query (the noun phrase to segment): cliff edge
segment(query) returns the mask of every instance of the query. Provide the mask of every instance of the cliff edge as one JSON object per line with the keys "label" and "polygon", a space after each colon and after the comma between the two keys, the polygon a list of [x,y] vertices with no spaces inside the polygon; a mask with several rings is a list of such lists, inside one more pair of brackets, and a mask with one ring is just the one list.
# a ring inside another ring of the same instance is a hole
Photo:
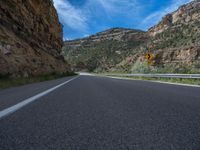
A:
{"label": "cliff edge", "polygon": [[62,26],[59,21],[57,13],[53,5],[51,0],[30,0],[26,1],[20,0],[1,0],[0,3],[0,76],[8,75],[14,77],[22,77],[42,75],[48,74],[55,73],[61,74],[66,72],[70,72],[70,67],[65,61],[61,53],[61,49],[63,45],[63,35]]}

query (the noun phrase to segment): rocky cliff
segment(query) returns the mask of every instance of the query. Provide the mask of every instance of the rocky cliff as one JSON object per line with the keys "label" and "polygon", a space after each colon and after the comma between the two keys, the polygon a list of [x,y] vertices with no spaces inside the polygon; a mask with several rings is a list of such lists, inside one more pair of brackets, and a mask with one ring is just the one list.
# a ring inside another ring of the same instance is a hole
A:
{"label": "rocky cliff", "polygon": [[177,26],[181,27],[181,24],[184,25],[192,24],[200,20],[200,0],[195,0],[190,3],[182,6],[177,10],[174,12],[163,17],[162,21],[158,23],[158,24],[153,27],[149,29],[149,33],[151,36],[155,36],[156,34],[161,33],[169,28]]}
{"label": "rocky cliff", "polygon": [[61,49],[63,45],[62,36],[63,38],[62,26],[59,22],[58,18],[57,13],[53,5],[51,0],[26,0],[28,1],[20,0],[1,0],[0,3],[0,75],[9,75],[13,77],[18,77],[22,76],[26,77],[31,75],[35,76],[53,73],[60,73],[69,72],[70,68],[61,55]]}

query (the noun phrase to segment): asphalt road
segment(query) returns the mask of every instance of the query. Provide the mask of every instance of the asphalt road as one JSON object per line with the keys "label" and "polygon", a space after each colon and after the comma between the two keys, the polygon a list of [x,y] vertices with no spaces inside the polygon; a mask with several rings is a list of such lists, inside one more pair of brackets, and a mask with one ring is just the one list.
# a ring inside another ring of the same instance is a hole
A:
{"label": "asphalt road", "polygon": [[[0,150],[200,150],[200,88],[194,87],[188,87],[141,81],[135,81],[114,79],[102,77],[86,76],[81,76],[68,83],[11,114],[1,119],[0,120]],[[66,81],[74,77],[70,77],[57,80],[27,85],[10,89],[0,90],[0,111],[10,107],[26,99]]]}

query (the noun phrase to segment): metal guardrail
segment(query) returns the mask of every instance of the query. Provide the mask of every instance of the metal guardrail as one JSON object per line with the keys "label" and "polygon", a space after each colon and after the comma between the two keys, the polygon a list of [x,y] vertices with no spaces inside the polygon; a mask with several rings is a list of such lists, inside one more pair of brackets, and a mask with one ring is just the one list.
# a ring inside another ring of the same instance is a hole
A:
{"label": "metal guardrail", "polygon": [[175,78],[190,79],[200,79],[200,74],[107,74],[107,76],[114,76],[118,77],[116,76],[127,77],[149,77],[164,78]]}

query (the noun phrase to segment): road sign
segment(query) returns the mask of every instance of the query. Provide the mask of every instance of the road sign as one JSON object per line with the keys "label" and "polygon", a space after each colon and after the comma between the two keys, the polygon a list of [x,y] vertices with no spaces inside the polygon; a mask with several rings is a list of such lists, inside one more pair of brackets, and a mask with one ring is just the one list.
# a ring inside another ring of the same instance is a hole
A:
{"label": "road sign", "polygon": [[153,54],[149,53],[148,52],[145,56],[147,60],[152,60],[153,56]]}
{"label": "road sign", "polygon": [[149,53],[148,52],[145,56],[149,65],[151,65],[152,64],[153,54]]}

